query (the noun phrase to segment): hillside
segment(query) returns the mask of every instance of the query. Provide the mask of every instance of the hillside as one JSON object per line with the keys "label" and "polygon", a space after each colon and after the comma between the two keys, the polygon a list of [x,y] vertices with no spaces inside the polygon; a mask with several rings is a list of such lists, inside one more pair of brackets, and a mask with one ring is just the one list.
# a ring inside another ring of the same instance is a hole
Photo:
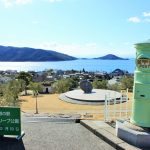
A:
{"label": "hillside", "polygon": [[103,57],[93,58],[96,59],[109,60],[127,60],[129,59],[119,57],[115,55],[111,54],[107,54],[109,55],[101,56]]}
{"label": "hillside", "polygon": [[0,61],[62,61],[73,60],[77,59],[77,58],[64,54],[56,52],[56,51],[49,50],[37,49],[25,47],[21,48],[9,46],[8,47],[6,46],[0,46]]}

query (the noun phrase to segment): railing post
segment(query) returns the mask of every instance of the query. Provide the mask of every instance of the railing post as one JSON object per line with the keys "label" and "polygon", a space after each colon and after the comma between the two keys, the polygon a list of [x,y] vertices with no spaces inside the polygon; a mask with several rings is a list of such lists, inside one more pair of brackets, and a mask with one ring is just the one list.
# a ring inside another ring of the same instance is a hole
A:
{"label": "railing post", "polygon": [[107,112],[108,114],[107,109],[107,95],[105,95],[105,101],[104,114],[104,120],[106,123],[107,119]]}
{"label": "railing post", "polygon": [[125,96],[126,100],[126,109],[125,107],[126,111],[126,120],[128,117],[128,87],[126,90],[126,98]]}
{"label": "railing post", "polygon": [[122,95],[123,97],[122,93],[123,93],[121,89],[121,93],[120,106],[120,119],[122,115],[122,100],[123,99]]}
{"label": "railing post", "polygon": [[116,92],[114,92],[114,107],[113,105],[114,111],[114,119],[116,119]]}

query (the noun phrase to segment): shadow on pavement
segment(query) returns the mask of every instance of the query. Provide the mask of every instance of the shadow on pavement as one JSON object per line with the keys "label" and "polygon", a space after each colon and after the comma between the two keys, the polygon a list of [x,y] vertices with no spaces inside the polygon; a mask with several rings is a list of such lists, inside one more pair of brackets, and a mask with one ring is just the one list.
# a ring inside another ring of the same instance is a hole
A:
{"label": "shadow on pavement", "polygon": [[2,137],[4,138],[0,138],[0,150],[25,150],[24,144],[21,138],[21,140],[18,140],[14,138]]}

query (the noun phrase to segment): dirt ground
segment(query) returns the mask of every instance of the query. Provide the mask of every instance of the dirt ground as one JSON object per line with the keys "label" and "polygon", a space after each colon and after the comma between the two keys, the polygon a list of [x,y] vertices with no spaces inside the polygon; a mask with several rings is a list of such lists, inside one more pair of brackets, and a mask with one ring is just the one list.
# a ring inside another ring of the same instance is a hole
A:
{"label": "dirt ground", "polygon": [[[65,102],[59,99],[59,94],[46,94],[42,95],[39,95],[37,101],[38,99],[38,110],[40,114],[50,114],[48,115],[55,114],[80,114],[82,118],[89,119],[104,119],[104,105],[96,105],[98,106],[90,105],[85,105],[73,104]],[[34,114],[35,112],[35,106],[36,98],[31,95],[27,96],[22,96],[20,97],[21,101],[21,109],[23,111],[21,112]],[[131,107],[131,105],[132,93],[129,93],[129,99],[128,103],[125,103],[113,105],[109,106],[110,109],[117,109],[126,108],[126,107],[130,109]]]}

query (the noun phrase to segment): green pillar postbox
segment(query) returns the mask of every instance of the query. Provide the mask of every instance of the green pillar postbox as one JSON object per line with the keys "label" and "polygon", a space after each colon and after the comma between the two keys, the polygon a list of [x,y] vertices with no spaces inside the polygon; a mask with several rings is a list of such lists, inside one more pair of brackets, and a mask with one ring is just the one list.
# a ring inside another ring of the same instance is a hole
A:
{"label": "green pillar postbox", "polygon": [[135,124],[142,127],[150,127],[150,41],[146,41],[148,42],[139,43],[135,44],[136,52],[136,68],[134,78],[133,97],[133,102],[131,119],[131,123]]}

